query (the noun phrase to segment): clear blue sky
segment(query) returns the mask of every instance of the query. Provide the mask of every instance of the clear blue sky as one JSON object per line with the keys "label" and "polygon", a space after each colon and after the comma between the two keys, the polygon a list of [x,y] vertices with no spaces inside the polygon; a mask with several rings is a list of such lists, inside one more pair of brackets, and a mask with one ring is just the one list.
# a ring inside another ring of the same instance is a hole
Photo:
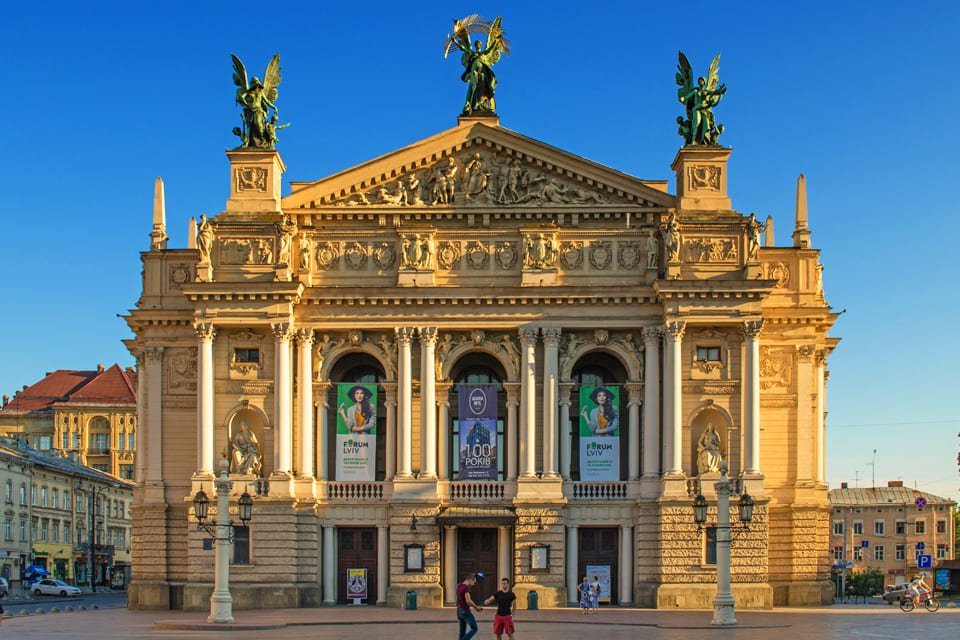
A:
{"label": "clear blue sky", "polygon": [[8,77],[0,173],[0,253],[4,299],[0,328],[7,340],[0,367],[0,392],[7,394],[57,368],[92,368],[99,362],[133,364],[120,341],[130,335],[117,315],[133,307],[140,289],[139,251],[148,248],[154,177],[165,178],[171,246],[185,246],[188,217],[222,210],[228,189],[225,149],[236,143],[229,130],[240,122],[233,101],[229,52],[236,52],[257,75],[275,50],[282,54],[281,116],[294,124],[280,136],[289,181],[318,178],[452,126],[464,98],[458,62],[440,55],[453,16],[501,14],[514,51],[498,65],[498,108],[503,126],[642,178],[666,178],[678,144],[674,76],[678,48],[684,50],[699,73],[722,51],[721,78],[730,88],[716,115],[727,128],[720,141],[731,146],[730,189],[736,209],[775,217],[778,244],[790,244],[796,174],[807,174],[814,246],[822,248],[827,299],[844,314],[832,332],[844,340],[829,362],[828,479],[868,485],[874,447],[877,483],[896,478],[938,494],[960,497],[956,460],[960,419],[957,409],[957,204],[960,84],[956,71],[960,4],[928,1],[920,8],[892,2],[718,3],[552,2],[176,3],[19,2],[5,9],[0,54]]}

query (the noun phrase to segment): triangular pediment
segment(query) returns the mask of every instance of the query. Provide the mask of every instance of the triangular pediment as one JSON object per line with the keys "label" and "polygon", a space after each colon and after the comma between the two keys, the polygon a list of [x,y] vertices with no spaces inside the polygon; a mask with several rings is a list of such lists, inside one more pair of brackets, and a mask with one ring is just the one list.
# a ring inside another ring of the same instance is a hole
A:
{"label": "triangular pediment", "polygon": [[285,210],[337,207],[407,208],[444,209],[466,207],[475,208],[526,207],[619,207],[657,209],[675,207],[675,197],[665,191],[667,181],[645,181],[505,129],[496,124],[495,118],[489,123],[478,121],[469,122],[320,180],[292,183],[293,192],[281,201]]}

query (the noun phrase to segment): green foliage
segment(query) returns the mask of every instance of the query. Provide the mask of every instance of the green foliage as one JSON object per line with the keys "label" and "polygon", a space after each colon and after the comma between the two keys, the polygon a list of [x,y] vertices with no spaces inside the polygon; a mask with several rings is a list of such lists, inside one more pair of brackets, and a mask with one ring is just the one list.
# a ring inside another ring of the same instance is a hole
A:
{"label": "green foliage", "polygon": [[846,581],[848,594],[856,596],[869,597],[875,595],[879,595],[883,593],[885,576],[881,569],[871,569],[871,570],[859,572],[848,571]]}

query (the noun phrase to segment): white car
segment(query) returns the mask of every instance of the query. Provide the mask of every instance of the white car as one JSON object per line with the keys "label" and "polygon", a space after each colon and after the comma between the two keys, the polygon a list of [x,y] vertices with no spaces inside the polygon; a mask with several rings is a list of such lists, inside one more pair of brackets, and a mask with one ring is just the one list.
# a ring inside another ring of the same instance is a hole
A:
{"label": "white car", "polygon": [[0,598],[4,598],[8,596],[9,590],[9,584],[6,578],[0,576]]}
{"label": "white car", "polygon": [[81,590],[60,580],[50,578],[41,580],[33,585],[33,594],[38,595],[77,596],[81,594]]}

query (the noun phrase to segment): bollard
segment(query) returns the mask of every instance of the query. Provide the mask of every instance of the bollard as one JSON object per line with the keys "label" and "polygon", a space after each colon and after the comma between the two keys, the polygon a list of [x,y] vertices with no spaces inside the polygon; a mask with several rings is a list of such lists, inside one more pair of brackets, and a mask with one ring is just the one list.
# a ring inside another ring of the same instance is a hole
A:
{"label": "bollard", "polygon": [[406,592],[406,601],[405,608],[408,610],[417,610],[417,593],[414,589]]}
{"label": "bollard", "polygon": [[538,610],[538,592],[534,590],[528,592],[527,597],[527,610]]}

